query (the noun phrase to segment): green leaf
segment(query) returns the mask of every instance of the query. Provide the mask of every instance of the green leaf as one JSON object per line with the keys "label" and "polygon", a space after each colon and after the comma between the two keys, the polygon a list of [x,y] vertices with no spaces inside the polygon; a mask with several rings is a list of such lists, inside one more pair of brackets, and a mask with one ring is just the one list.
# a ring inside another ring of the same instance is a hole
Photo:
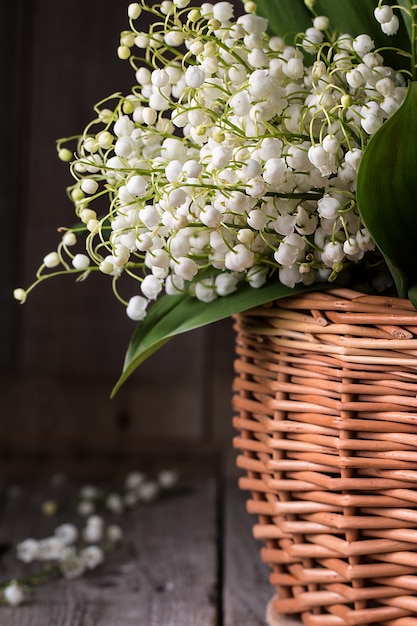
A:
{"label": "green leaf", "polygon": [[410,301],[417,310],[417,285],[413,285],[408,291],[408,297]]}
{"label": "green leaf", "polygon": [[153,304],[144,320],[140,322],[131,340],[126,355],[123,371],[112,392],[112,397],[138,366],[167,342],[177,335],[209,324],[231,316],[236,313],[264,304],[273,300],[297,293],[325,288],[327,285],[315,285],[307,287],[303,285],[298,285],[292,289],[277,282],[270,282],[258,289],[253,288],[247,283],[242,283],[236,292],[228,296],[219,298],[210,303],[204,303],[189,295],[163,296]]}
{"label": "green leaf", "polygon": [[300,32],[311,26],[311,14],[305,5],[303,0],[256,0],[258,14],[268,19],[269,27],[269,31],[274,34],[282,36],[288,35],[292,37]]}
{"label": "green leaf", "polygon": [[364,222],[385,258],[394,278],[400,298],[405,297],[411,289],[414,294],[417,283],[417,160],[417,82],[410,82],[406,99],[400,108],[378,131],[372,138],[364,152],[358,174],[357,187],[357,195],[358,207]]}
{"label": "green leaf", "polygon": [[[398,5],[403,7],[406,11],[401,11],[401,16],[403,19],[407,29],[410,40],[411,40],[413,28],[412,26],[412,22],[408,13],[410,7],[410,3],[409,0],[398,0],[397,3]],[[393,2],[389,2],[388,4],[393,4]]]}
{"label": "green leaf", "polygon": [[[376,0],[317,0],[314,9],[315,15],[326,15],[330,20],[330,30],[342,33],[348,33],[354,36],[364,33],[370,34],[375,43],[376,48],[394,48],[410,51],[410,24],[405,24],[403,12],[396,12],[400,19],[400,27],[398,33],[392,37],[384,34],[374,16],[374,10],[377,4]],[[304,0],[256,0],[258,14],[268,18],[270,32],[285,37],[290,44],[296,34],[302,32],[312,25],[312,13],[307,9]],[[397,53],[391,50],[383,50],[386,63],[397,69],[404,68],[404,57],[400,57]],[[407,4],[407,0],[400,0],[400,4]],[[394,1],[387,1],[386,4],[394,4]]]}

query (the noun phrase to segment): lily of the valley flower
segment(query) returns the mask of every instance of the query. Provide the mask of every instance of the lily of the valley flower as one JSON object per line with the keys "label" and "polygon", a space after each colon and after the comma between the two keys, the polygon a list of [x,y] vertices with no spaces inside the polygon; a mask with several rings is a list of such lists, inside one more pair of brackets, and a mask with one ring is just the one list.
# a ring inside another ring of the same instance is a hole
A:
{"label": "lily of the valley flower", "polygon": [[[84,485],[80,490],[77,512],[82,518],[81,528],[69,521],[58,525],[50,536],[39,539],[27,538],[18,543],[16,547],[16,557],[25,564],[42,563],[43,567],[39,572],[17,579],[0,583],[0,602],[13,606],[18,606],[26,601],[32,585],[39,584],[59,575],[68,580],[73,580],[98,567],[104,562],[106,553],[115,549],[124,539],[124,532],[119,524],[106,522],[105,513],[122,516],[126,507],[133,507],[139,503],[152,502],[160,493],[174,488],[178,480],[178,472],[170,470],[161,470],[154,479],[140,472],[131,471],[126,477],[120,491],[106,492],[102,489],[90,484]],[[103,515],[94,511],[100,504],[105,507]]]}
{"label": "lily of the valley flower", "polygon": [[[289,286],[334,278],[350,263],[360,262],[373,246],[359,216],[354,194],[360,158],[370,138],[401,104],[406,92],[405,79],[386,65],[366,32],[354,38],[347,34],[328,38],[329,20],[324,16],[313,17],[312,27],[297,37],[293,45],[266,33],[267,21],[250,11],[234,20],[232,4],[226,2],[190,7],[187,0],[147,7],[145,1],[128,5],[130,29],[121,34],[119,56],[130,60],[136,80],[131,93],[102,102],[97,109],[97,117],[80,137],[70,166],[75,182],[70,192],[84,233],[85,250],[71,251],[83,234],[66,228],[57,251],[47,254],[37,280],[42,281],[52,269],[53,274],[79,272],[82,279],[95,270],[110,276],[117,297],[125,304],[128,317],[141,322],[150,304],[163,293],[189,293],[206,303],[229,294],[244,280],[256,289],[277,272],[281,282]],[[383,28],[394,32],[397,18],[390,6],[379,3],[374,15]],[[137,29],[134,22],[146,10],[160,16],[146,34]],[[124,273],[132,279],[132,293],[125,298],[117,291],[117,280]],[[109,212],[99,215],[94,209],[96,198],[108,194]],[[59,142],[59,156],[68,162],[68,150]],[[15,294],[20,301],[26,300],[27,291],[18,289]]]}

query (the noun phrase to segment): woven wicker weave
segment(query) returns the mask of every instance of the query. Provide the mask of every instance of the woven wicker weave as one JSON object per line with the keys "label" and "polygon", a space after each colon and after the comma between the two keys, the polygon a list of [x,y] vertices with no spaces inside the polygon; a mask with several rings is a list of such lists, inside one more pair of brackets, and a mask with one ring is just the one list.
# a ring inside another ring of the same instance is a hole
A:
{"label": "woven wicker weave", "polygon": [[234,394],[235,426],[241,432],[234,442],[239,451],[238,465],[247,471],[239,486],[253,494],[247,505],[248,511],[258,515],[259,523],[254,526],[254,536],[266,542],[260,556],[272,569],[270,579],[277,592],[274,607],[278,614],[298,615],[306,626],[335,626],[373,624],[381,626],[417,626],[417,312],[406,300],[364,295],[348,290],[332,290],[288,298],[235,317],[237,361]]}

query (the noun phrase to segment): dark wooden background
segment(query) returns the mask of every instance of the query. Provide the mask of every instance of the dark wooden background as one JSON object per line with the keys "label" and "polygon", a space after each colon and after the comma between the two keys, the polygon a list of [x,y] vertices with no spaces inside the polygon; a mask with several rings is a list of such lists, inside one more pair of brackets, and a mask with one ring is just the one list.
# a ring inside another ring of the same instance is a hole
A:
{"label": "dark wooden background", "polygon": [[135,77],[128,63],[118,60],[116,53],[120,31],[127,27],[127,0],[16,0],[0,3],[1,55],[2,72],[0,176],[1,189],[0,302],[0,462],[47,462],[50,458],[90,460],[96,456],[161,446],[185,449],[198,447],[230,452],[232,435],[230,397],[233,355],[233,333],[230,319],[172,341],[138,370],[113,401],[108,397],[120,371],[126,346],[134,327],[113,297],[107,277],[93,277],[78,285],[69,277],[45,282],[22,307],[12,299],[13,287],[30,285],[43,256],[57,246],[56,226],[73,224],[73,210],[64,190],[71,181],[67,166],[56,158],[55,139],[78,133],[91,118],[93,103],[115,91],[127,92]]}

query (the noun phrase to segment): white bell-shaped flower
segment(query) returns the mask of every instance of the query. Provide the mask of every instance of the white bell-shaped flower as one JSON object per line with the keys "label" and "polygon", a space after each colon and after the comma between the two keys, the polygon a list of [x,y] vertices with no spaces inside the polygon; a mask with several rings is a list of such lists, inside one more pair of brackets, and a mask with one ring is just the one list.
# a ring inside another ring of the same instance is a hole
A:
{"label": "white bell-shaped flower", "polygon": [[255,265],[248,270],[246,275],[246,279],[250,286],[254,288],[259,288],[264,285],[267,279],[268,273],[267,268]]}
{"label": "white bell-shaped flower", "polygon": [[396,34],[399,28],[400,24],[399,18],[395,15],[394,14],[390,21],[382,23],[381,25],[381,29],[383,33],[390,36]]}
{"label": "white bell-shaped flower", "polygon": [[174,273],[184,279],[184,280],[191,281],[198,272],[198,265],[193,259],[186,257],[180,257],[174,264]]}
{"label": "white bell-shaped flower", "polygon": [[128,181],[126,185],[128,192],[134,196],[141,197],[144,195],[148,187],[148,183],[145,178],[139,175],[133,175]]}
{"label": "white bell-shaped flower", "polygon": [[215,288],[214,279],[204,279],[196,284],[195,289],[195,295],[198,300],[208,303],[214,301],[217,297],[217,292]]}
{"label": "white bell-shaped flower", "polygon": [[277,263],[282,266],[292,266],[297,259],[299,252],[297,247],[289,243],[282,242],[277,249],[274,254],[274,258]]}
{"label": "white bell-shaped flower", "polygon": [[233,249],[228,251],[225,256],[225,264],[227,269],[238,272],[242,272],[252,266],[254,261],[254,254],[246,245],[239,243],[233,247]]}
{"label": "white bell-shaped flower", "polygon": [[325,194],[322,198],[318,200],[317,205],[318,214],[323,218],[333,220],[337,218],[341,209],[341,204],[337,198],[330,196],[332,195]]}
{"label": "white bell-shaped flower", "polygon": [[236,291],[239,280],[239,276],[237,274],[228,272],[224,272],[216,276],[215,281],[215,287],[218,295],[223,297],[231,294]]}
{"label": "white bell-shaped flower", "polygon": [[202,86],[205,80],[205,71],[201,68],[197,66],[189,66],[185,73],[184,79],[187,86],[191,87],[196,89]]}
{"label": "white bell-shaped flower", "polygon": [[149,275],[145,276],[140,286],[142,294],[149,300],[155,300],[161,292],[162,288],[162,280],[158,278],[151,274],[147,274]]}
{"label": "white bell-shaped flower", "polygon": [[127,307],[126,312],[129,318],[135,321],[140,321],[145,318],[146,314],[146,309],[148,305],[148,300],[142,296],[137,295],[130,298]]}
{"label": "white bell-shaped flower", "polygon": [[90,264],[90,259],[87,255],[80,253],[76,255],[75,255],[72,261],[72,264],[74,268],[80,271],[84,271],[87,270]]}
{"label": "white bell-shaped flower", "polygon": [[184,279],[178,276],[169,274],[167,277],[165,283],[165,291],[167,295],[178,295],[184,292],[185,282],[184,284]]}
{"label": "white bell-shaped flower", "polygon": [[282,284],[292,288],[297,284],[302,281],[303,277],[300,272],[297,264],[288,267],[284,267],[279,269],[279,279]]}
{"label": "white bell-shaped flower", "polygon": [[330,241],[325,244],[322,255],[322,261],[331,268],[335,263],[341,262],[344,257],[344,252],[343,247],[341,243],[337,241]]}

